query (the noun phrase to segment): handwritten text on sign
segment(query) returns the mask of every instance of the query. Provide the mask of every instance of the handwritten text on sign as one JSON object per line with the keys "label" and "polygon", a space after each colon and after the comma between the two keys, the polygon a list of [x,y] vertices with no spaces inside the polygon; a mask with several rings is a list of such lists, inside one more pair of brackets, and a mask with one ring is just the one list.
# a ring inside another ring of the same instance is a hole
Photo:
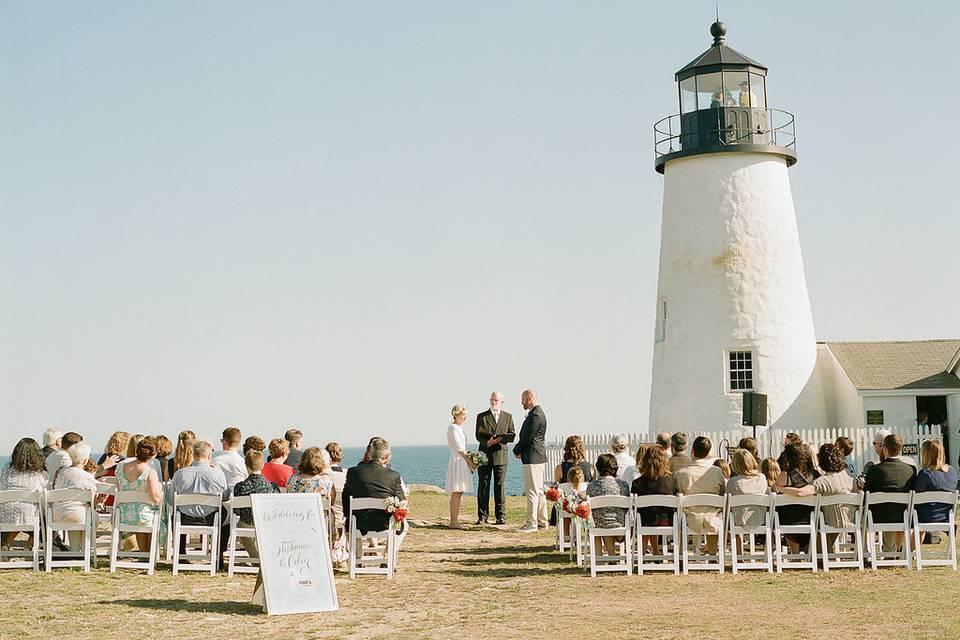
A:
{"label": "handwritten text on sign", "polygon": [[301,613],[336,610],[338,603],[332,567],[325,519],[320,494],[256,494],[251,497],[267,610],[269,614]]}

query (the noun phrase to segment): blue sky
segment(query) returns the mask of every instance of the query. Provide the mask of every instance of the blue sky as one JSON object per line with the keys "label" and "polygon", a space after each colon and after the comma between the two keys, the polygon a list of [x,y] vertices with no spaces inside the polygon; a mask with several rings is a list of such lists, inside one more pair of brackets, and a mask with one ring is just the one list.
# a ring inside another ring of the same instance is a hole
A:
{"label": "blue sky", "polygon": [[[523,387],[539,389],[551,433],[645,430],[649,392],[662,182],[653,170],[652,124],[677,109],[674,72],[709,46],[714,3],[560,2],[488,3],[70,3],[2,1],[0,10],[0,326],[0,451],[52,424],[84,432],[97,448],[113,428],[172,435],[185,426],[213,436],[230,423],[268,437],[299,424],[311,443],[361,444],[376,433],[402,444],[443,443],[450,405],[461,401],[480,411],[491,388],[502,389],[515,413]],[[956,72],[960,8],[948,3],[843,2],[771,3],[722,2],[730,45],[767,65],[770,104],[796,113],[799,159],[791,174],[818,339],[835,340],[959,337],[957,159],[950,129],[960,101]]]}

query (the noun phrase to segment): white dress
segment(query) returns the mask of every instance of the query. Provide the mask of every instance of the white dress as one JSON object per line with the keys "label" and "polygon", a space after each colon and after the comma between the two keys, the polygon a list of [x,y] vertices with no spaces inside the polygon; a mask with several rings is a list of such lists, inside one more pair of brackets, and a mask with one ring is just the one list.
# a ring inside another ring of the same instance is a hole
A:
{"label": "white dress", "polygon": [[467,451],[466,446],[466,439],[461,425],[451,424],[447,431],[447,440],[450,451],[450,459],[448,463],[446,478],[446,493],[463,492],[472,492],[473,486],[472,473],[466,461],[459,453]]}

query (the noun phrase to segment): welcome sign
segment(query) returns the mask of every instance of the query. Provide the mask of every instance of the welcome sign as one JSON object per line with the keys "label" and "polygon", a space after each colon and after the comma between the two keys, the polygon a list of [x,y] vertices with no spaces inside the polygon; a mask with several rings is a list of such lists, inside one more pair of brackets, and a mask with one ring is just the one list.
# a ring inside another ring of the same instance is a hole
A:
{"label": "welcome sign", "polygon": [[256,533],[266,610],[269,615],[331,611],[339,609],[330,553],[327,525],[320,494],[251,494],[251,503]]}

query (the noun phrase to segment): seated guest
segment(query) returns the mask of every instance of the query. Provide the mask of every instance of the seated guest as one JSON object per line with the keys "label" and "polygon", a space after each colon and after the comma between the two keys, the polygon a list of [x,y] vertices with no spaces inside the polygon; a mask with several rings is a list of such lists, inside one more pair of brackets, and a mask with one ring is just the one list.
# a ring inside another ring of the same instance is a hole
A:
{"label": "seated guest", "polygon": [[171,479],[176,471],[182,468],[188,467],[193,464],[193,448],[196,438],[195,433],[191,430],[184,430],[179,433],[176,447],[173,459],[168,461],[168,475]]}
{"label": "seated guest", "polygon": [[52,452],[45,460],[45,465],[48,475],[48,480],[52,481],[58,469],[65,467],[69,467],[73,464],[67,451],[71,446],[83,440],[82,436],[74,432],[68,432],[62,435],[60,448]]}
{"label": "seated guest", "polygon": [[346,478],[346,471],[342,465],[344,455],[342,447],[337,442],[331,442],[326,445],[325,449],[329,455],[331,460],[330,474],[333,480],[336,498],[333,505],[334,516],[338,531],[342,530],[343,513],[342,502],[342,493]]}
{"label": "seated guest", "polygon": [[581,436],[573,435],[566,438],[563,451],[561,464],[556,466],[554,472],[554,481],[560,483],[564,482],[571,468],[575,466],[581,467],[587,482],[592,481],[594,474],[594,467],[587,460]]}
{"label": "seated guest", "polygon": [[789,432],[785,435],[783,445],[784,445],[784,449],[776,460],[778,464],[783,470],[785,462],[785,451],[788,446],[795,443],[801,443],[802,439],[796,432]]}
{"label": "seated guest", "polygon": [[[812,483],[799,488],[782,487],[781,492],[786,495],[803,496],[821,495],[828,496],[853,493],[855,489],[855,478],[848,473],[842,449],[839,445],[828,443],[821,446],[818,452],[819,466],[824,473]],[[851,527],[855,520],[855,513],[858,507],[851,505],[828,505],[821,508],[826,524],[833,527]],[[827,543],[831,545],[838,534],[828,534]]]}
{"label": "seated guest", "polygon": [[588,484],[585,478],[582,467],[576,466],[578,467],[571,467],[566,479],[566,482],[571,485],[572,490],[576,493],[582,496],[586,496],[586,491]]}
{"label": "seated guest", "polygon": [[288,444],[288,452],[285,463],[293,469],[298,469],[302,453],[302,433],[299,429],[291,428],[286,431],[284,437]]}
{"label": "seated guest", "polygon": [[157,447],[156,459],[163,473],[161,481],[165,482],[169,480],[172,475],[170,461],[170,457],[173,452],[173,445],[171,440],[163,434],[154,436],[154,441]]}
{"label": "seated guest", "polygon": [[[914,486],[914,491],[918,493],[930,491],[943,491],[954,492],[957,487],[957,473],[955,469],[946,463],[944,448],[939,440],[928,439],[921,444],[921,470],[918,472]],[[917,504],[915,508],[920,522],[927,523],[939,523],[948,522],[951,505],[942,503]]]}
{"label": "seated guest", "polygon": [[883,441],[886,436],[891,434],[892,432],[886,429],[879,429],[874,433],[873,440],[873,446],[876,456],[876,460],[867,461],[857,478],[857,485],[859,489],[863,489],[865,482],[866,475],[869,469],[883,460]]}
{"label": "seated guest", "polygon": [[[725,489],[726,481],[721,470],[712,464],[711,452],[713,448],[712,442],[707,436],[699,436],[694,439],[692,448],[693,460],[691,464],[681,469],[674,474],[676,481],[678,492],[684,495],[704,494],[723,495]],[[690,532],[705,534],[707,539],[707,552],[712,555],[718,552],[718,535],[723,526],[722,511],[712,507],[692,507],[685,509]]]}
{"label": "seated guest", "polygon": [[249,451],[254,450],[262,453],[267,447],[265,441],[257,435],[251,435],[245,439],[242,448],[242,452],[245,457]]}
{"label": "seated guest", "polygon": [[[618,460],[613,454],[605,453],[597,457],[596,464],[598,477],[589,483],[586,492],[587,497],[613,495],[630,496],[630,489],[625,482],[617,477],[618,471]],[[601,528],[615,528],[624,526],[626,518],[626,509],[615,507],[600,507],[591,509],[594,526]],[[620,538],[616,536],[602,536],[600,540],[608,555],[616,555],[616,543]],[[601,552],[599,540],[597,546],[597,553]]]}
{"label": "seated guest", "polygon": [[[786,446],[782,455],[781,472],[774,486],[774,490],[780,493],[786,493],[784,489],[801,489],[812,484],[816,478],[816,474],[809,447],[801,441],[793,441]],[[796,525],[808,523],[813,507],[804,505],[787,505],[776,508],[782,525]],[[810,540],[808,534],[785,534],[790,552],[795,554],[806,548]]]}
{"label": "seated guest", "polygon": [[[729,495],[764,495],[768,493],[769,489],[766,477],[760,473],[758,465],[754,457],[747,448],[739,448],[734,451],[731,461],[731,466],[732,477],[728,479],[725,485],[725,493]],[[752,506],[744,506],[732,509],[734,523],[738,526],[763,526],[765,509]]]}
{"label": "seated guest", "polygon": [[[349,527],[350,502],[351,498],[381,498],[396,497],[402,499],[406,497],[402,488],[400,474],[386,467],[391,457],[390,444],[384,439],[378,437],[370,440],[365,455],[366,462],[349,469],[344,486],[342,502],[344,512],[348,519],[345,528]],[[361,509],[354,514],[360,534],[365,534],[369,531],[383,531],[388,527],[390,516],[384,509]]]}
{"label": "seated guest", "polygon": [[[51,488],[56,489],[77,488],[95,491],[96,487],[96,480],[93,475],[83,469],[90,456],[90,446],[83,442],[79,442],[71,446],[67,451],[71,459],[72,465],[58,470]],[[71,523],[83,523],[86,518],[86,506],[83,502],[72,501],[56,502],[53,511],[54,520],[58,522]],[[83,551],[83,531],[68,531],[69,546],[72,551]]]}
{"label": "seated guest", "polygon": [[[250,450],[244,456],[245,466],[248,472],[247,478],[238,482],[233,489],[233,495],[237,497],[248,496],[254,494],[267,494],[278,493],[279,489],[262,475],[261,471],[264,465],[263,455],[260,451]],[[239,526],[243,528],[253,528],[253,521],[252,508],[237,508],[236,512],[239,522]],[[242,544],[251,557],[258,557],[256,549],[256,540],[251,538],[242,538]]]}
{"label": "seated guest", "polygon": [[[159,517],[159,506],[162,500],[162,487],[158,476],[152,464],[156,454],[156,442],[151,438],[140,439],[137,445],[135,458],[122,466],[117,472],[118,491],[132,491],[145,492],[150,499],[151,503],[123,503],[118,506],[120,521],[125,524],[140,526],[152,526],[155,518]],[[150,549],[151,533],[135,533],[138,550],[146,552]]]}
{"label": "seated guest", "polygon": [[688,435],[684,432],[676,432],[671,437],[671,447],[673,453],[669,460],[671,473],[676,477],[677,472],[681,469],[692,464],[692,460],[686,451],[688,444]]}
{"label": "seated guest", "polygon": [[672,456],[671,439],[671,434],[667,432],[662,432],[657,435],[655,442],[656,445],[661,447],[665,452],[668,459]]}
{"label": "seated guest", "polygon": [[760,464],[760,473],[766,478],[769,490],[773,488],[781,473],[781,468],[775,459],[771,457],[767,457],[762,460]]}
{"label": "seated guest", "polygon": [[45,460],[51,453],[61,448],[63,432],[56,427],[51,426],[43,432],[42,441],[43,445],[42,452]]}
{"label": "seated guest", "polygon": [[652,446],[658,446],[647,443],[641,443],[636,451],[633,462],[621,477],[628,486],[631,486],[635,479],[639,477],[641,473],[642,462],[647,452]]}
{"label": "seated guest", "polygon": [[213,457],[213,465],[222,471],[227,481],[228,486],[232,488],[238,482],[246,478],[247,474],[244,458],[238,452],[241,440],[241,431],[236,427],[226,427],[222,433],[221,443],[223,451]]}
{"label": "seated guest", "polygon": [[[172,508],[174,494],[185,494],[218,495],[223,501],[229,498],[230,490],[223,472],[212,464],[213,444],[204,438],[197,438],[194,443],[193,450],[194,461],[192,465],[177,470],[170,482],[172,492],[166,500]],[[188,505],[179,508],[182,525],[213,525],[217,507],[206,505]],[[220,537],[222,551],[229,533],[229,519],[224,517],[221,521],[222,532]],[[185,536],[179,540],[180,554],[185,553]]]}
{"label": "seated guest", "polygon": [[263,467],[262,473],[266,479],[272,482],[282,489],[286,488],[288,480],[296,472],[293,468],[285,464],[289,450],[289,443],[283,439],[272,439],[269,445],[270,460]]}
{"label": "seated guest", "polygon": [[752,437],[744,437],[739,441],[738,446],[739,449],[744,449],[750,452],[758,466],[759,466],[761,459],[756,440]]}
{"label": "seated guest", "polygon": [[836,439],[835,443],[841,450],[844,456],[845,467],[846,471],[851,477],[855,478],[859,475],[856,464],[853,458],[854,444],[851,438],[844,436],[840,436]]}
{"label": "seated guest", "polygon": [[611,450],[617,461],[618,467],[618,471],[617,478],[622,479],[627,470],[635,465],[635,460],[627,450],[629,443],[626,434],[615,434],[611,440]]}
{"label": "seated guest", "polygon": [[[631,493],[639,496],[652,495],[675,495],[677,492],[675,480],[669,466],[666,450],[659,446],[652,446],[647,449],[640,462],[639,475],[633,481],[630,488]],[[645,507],[638,510],[641,526],[669,526],[673,525],[674,509],[658,507]],[[642,543],[643,550],[649,544],[654,555],[660,555],[659,536],[644,536]]]}
{"label": "seated guest", "polygon": [[[883,438],[881,454],[881,462],[865,467],[864,490],[868,492],[892,492],[905,493],[913,490],[917,474],[916,468],[901,459],[902,441],[899,435],[891,433]],[[889,504],[881,504],[870,507],[875,523],[893,523],[902,521],[905,509],[905,505]],[[903,533],[883,532],[883,552],[892,552],[898,550],[902,543]]]}
{"label": "seated guest", "polygon": [[97,462],[97,469],[94,475],[98,478],[106,476],[111,477],[115,476],[116,466],[120,461],[126,457],[127,444],[130,438],[130,433],[123,431],[116,431],[110,437],[104,449],[104,453],[100,457]]}
{"label": "seated guest", "polygon": [[[12,490],[35,491],[44,491],[48,481],[43,453],[37,442],[31,438],[22,438],[14,447],[10,461],[0,472],[0,491]],[[0,503],[0,524],[30,525],[39,521],[40,513],[35,504],[16,502]],[[0,544],[11,545],[18,532],[3,532],[0,536]],[[32,544],[32,533],[27,540]]]}
{"label": "seated guest", "polygon": [[315,447],[311,447],[302,452],[298,473],[289,478],[286,489],[288,493],[318,493],[335,503],[336,493],[333,478],[330,472],[331,463],[329,454],[326,450]]}
{"label": "seated guest", "polygon": [[714,459],[713,466],[714,466],[720,469],[724,476],[725,480],[729,479],[731,474],[730,465],[725,460],[721,458]]}

